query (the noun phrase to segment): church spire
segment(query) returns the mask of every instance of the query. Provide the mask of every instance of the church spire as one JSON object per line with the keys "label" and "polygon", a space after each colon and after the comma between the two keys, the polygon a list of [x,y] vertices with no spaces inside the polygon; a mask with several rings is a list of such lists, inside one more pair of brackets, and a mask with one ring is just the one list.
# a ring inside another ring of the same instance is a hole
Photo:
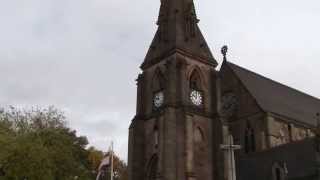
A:
{"label": "church spire", "polygon": [[143,63],[142,66],[143,69],[176,52],[179,52],[188,55],[216,66],[217,64],[198,26],[199,21],[197,17],[193,0],[161,0],[161,3],[159,15],[157,23],[158,29]]}

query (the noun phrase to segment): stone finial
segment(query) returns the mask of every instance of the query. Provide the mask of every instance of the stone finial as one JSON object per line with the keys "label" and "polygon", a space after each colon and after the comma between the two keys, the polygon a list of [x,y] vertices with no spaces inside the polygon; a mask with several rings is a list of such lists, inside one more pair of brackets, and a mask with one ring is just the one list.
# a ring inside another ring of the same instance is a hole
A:
{"label": "stone finial", "polygon": [[227,58],[226,58],[228,50],[228,46],[226,45],[225,45],[221,48],[221,52],[223,56],[223,60],[226,61],[227,61]]}

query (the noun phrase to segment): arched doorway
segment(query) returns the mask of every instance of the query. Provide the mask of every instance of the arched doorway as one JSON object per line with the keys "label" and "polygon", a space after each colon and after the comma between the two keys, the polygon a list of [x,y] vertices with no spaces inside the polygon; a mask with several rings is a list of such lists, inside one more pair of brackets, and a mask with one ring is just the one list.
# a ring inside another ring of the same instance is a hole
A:
{"label": "arched doorway", "polygon": [[157,176],[157,175],[158,167],[157,169],[158,163],[158,159],[157,155],[153,155],[148,164],[147,173],[147,180],[156,180]]}

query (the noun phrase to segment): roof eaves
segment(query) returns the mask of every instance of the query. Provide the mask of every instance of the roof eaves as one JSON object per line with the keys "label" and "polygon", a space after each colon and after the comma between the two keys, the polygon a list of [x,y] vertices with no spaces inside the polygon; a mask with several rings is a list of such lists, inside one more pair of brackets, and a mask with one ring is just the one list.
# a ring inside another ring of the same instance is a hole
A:
{"label": "roof eaves", "polygon": [[307,123],[304,121],[296,119],[294,119],[291,117],[286,116],[278,113],[267,110],[265,110],[266,112],[272,116],[273,116],[280,119],[288,122],[288,120],[293,123],[304,127],[311,128],[310,126],[316,127],[315,126],[315,124],[309,123]]}

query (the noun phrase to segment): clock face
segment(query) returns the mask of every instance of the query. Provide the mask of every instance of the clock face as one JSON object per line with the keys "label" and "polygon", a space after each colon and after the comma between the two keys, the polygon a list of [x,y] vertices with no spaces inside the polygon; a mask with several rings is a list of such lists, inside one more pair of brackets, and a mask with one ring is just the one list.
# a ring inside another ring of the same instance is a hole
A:
{"label": "clock face", "polygon": [[158,108],[162,106],[164,101],[164,94],[161,90],[160,92],[157,92],[154,96],[154,101],[153,99],[154,105],[157,109]]}
{"label": "clock face", "polygon": [[221,115],[225,117],[231,117],[235,112],[237,108],[238,104],[237,98],[235,94],[231,93],[226,93],[226,94],[222,96],[221,101]]}
{"label": "clock face", "polygon": [[198,106],[202,105],[203,101],[202,93],[201,92],[196,90],[192,90],[190,94],[190,99],[193,104],[197,106]]}

